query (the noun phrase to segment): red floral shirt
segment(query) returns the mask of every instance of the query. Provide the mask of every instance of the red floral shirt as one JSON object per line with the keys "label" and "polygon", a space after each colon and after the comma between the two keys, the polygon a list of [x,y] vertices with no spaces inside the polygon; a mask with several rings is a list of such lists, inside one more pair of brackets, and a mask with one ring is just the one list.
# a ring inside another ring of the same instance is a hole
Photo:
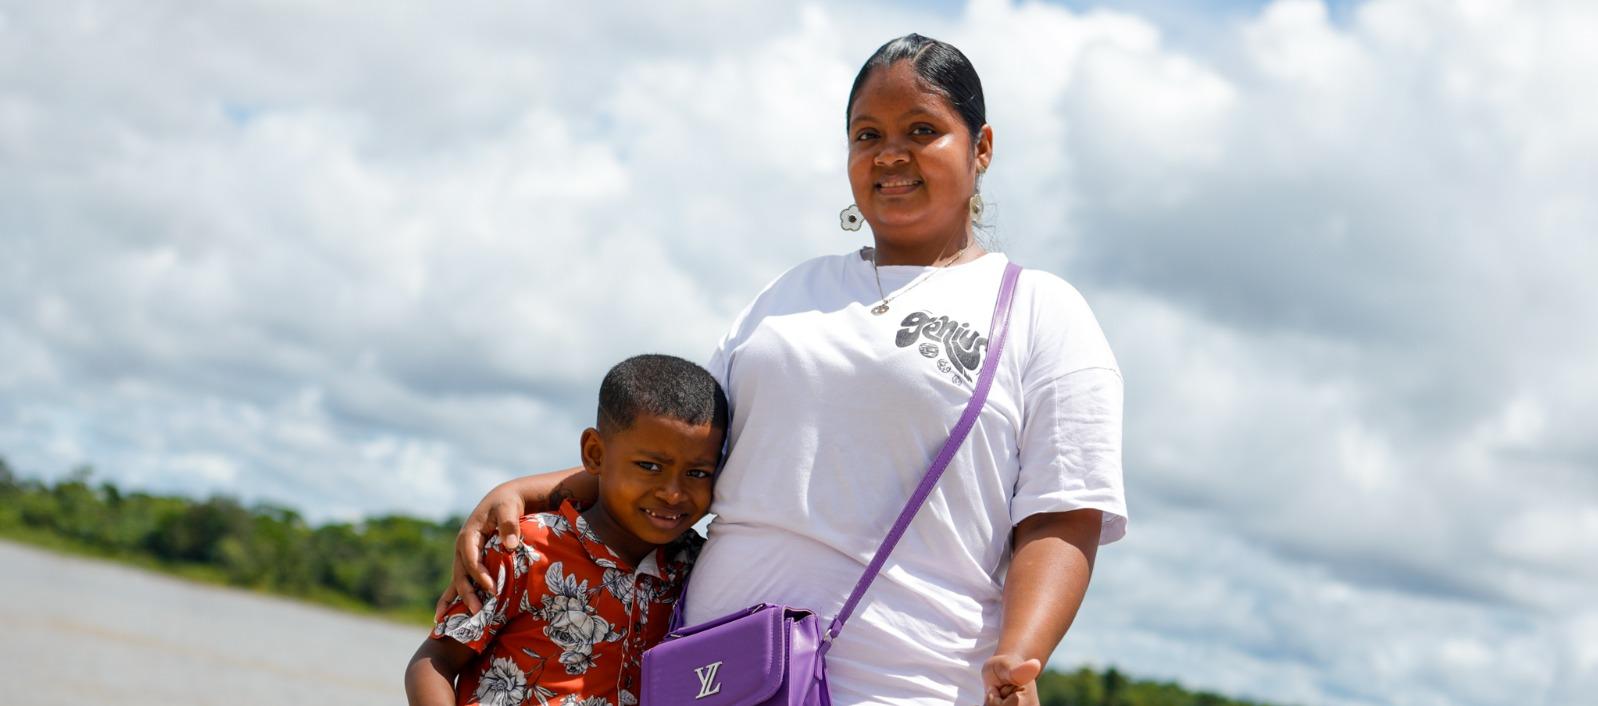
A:
{"label": "red floral shirt", "polygon": [[458,705],[572,704],[576,706],[631,706],[638,703],[641,653],[664,637],[682,583],[703,540],[692,530],[673,544],[658,548],[633,568],[602,542],[569,502],[556,513],[531,514],[521,520],[522,546],[508,551],[495,535],[484,546],[484,565],[497,580],[494,595],[478,590],[484,609],[471,616],[458,598],[432,632],[433,639],[456,639],[479,653],[461,673],[456,688]]}

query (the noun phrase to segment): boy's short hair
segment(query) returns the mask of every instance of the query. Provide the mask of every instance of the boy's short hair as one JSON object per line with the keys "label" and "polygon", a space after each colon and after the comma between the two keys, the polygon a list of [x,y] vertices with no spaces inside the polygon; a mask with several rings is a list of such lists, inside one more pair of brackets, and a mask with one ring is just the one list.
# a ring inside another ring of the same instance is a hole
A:
{"label": "boy's short hair", "polygon": [[669,418],[692,425],[710,424],[714,429],[725,430],[728,422],[728,402],[721,387],[710,373],[695,363],[674,356],[659,354],[645,354],[629,358],[614,366],[605,376],[600,387],[597,420],[597,429],[605,435],[629,429],[640,413]]}

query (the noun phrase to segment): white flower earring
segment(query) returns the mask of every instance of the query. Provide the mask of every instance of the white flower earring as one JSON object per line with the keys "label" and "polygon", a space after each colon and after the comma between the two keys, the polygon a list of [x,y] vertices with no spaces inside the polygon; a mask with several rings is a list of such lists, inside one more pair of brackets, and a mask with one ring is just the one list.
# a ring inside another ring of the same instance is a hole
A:
{"label": "white flower earring", "polygon": [[840,227],[845,230],[850,231],[859,231],[863,222],[863,216],[857,205],[851,204],[840,212]]}

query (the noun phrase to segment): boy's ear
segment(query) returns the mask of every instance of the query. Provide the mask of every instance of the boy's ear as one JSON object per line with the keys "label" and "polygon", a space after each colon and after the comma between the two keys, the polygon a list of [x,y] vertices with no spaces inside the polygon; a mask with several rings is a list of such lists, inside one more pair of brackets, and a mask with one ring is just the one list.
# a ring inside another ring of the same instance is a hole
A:
{"label": "boy's ear", "polygon": [[580,454],[584,470],[592,475],[599,475],[603,461],[604,451],[604,441],[597,429],[591,427],[584,430],[580,438]]}

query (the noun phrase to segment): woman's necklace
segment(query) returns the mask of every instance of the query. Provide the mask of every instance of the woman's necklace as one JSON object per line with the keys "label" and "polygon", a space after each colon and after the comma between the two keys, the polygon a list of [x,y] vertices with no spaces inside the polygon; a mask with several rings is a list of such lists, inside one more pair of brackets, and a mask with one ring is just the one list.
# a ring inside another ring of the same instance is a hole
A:
{"label": "woman's necklace", "polygon": [[872,259],[873,270],[881,302],[870,310],[873,315],[881,315],[889,312],[889,305],[892,300],[901,297],[912,289],[930,279],[936,274],[958,260],[970,245],[969,240],[966,245],[951,256],[946,263],[940,264],[936,261],[932,264],[932,269],[920,275],[908,285],[896,292],[892,297],[885,295],[880,278],[880,270],[877,264],[877,250],[872,247]]}

